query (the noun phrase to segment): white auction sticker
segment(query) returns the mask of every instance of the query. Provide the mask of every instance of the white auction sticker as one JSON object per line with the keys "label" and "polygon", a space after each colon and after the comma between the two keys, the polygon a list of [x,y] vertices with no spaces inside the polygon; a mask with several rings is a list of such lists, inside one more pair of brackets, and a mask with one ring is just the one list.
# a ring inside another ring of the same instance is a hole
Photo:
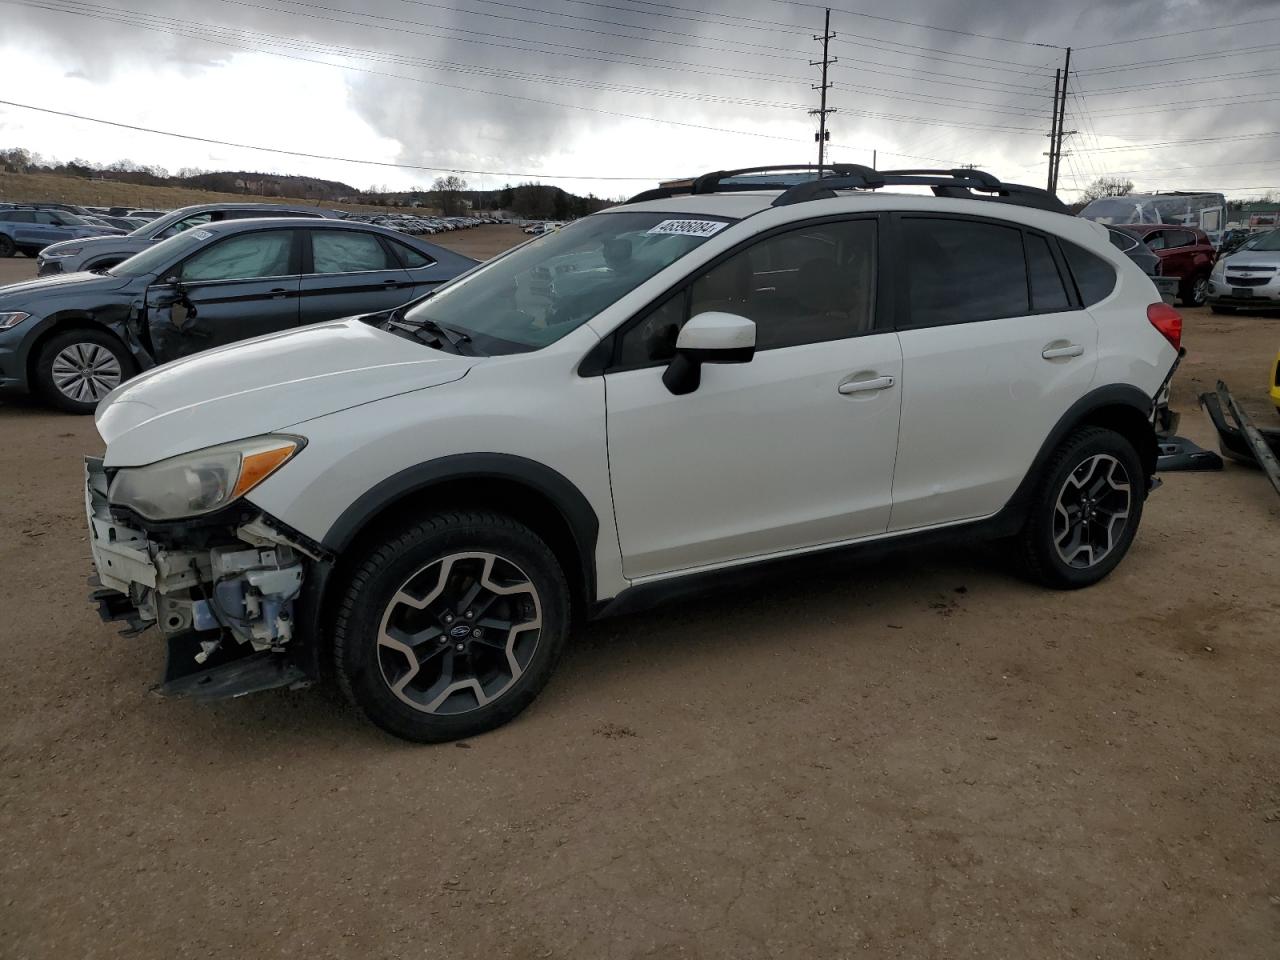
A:
{"label": "white auction sticker", "polygon": [[726,222],[718,221],[683,219],[669,219],[661,222],[647,231],[648,234],[662,234],[683,235],[701,237],[710,237],[728,225]]}
{"label": "white auction sticker", "polygon": [[208,240],[212,235],[212,233],[202,230],[194,230],[193,235],[199,240]]}

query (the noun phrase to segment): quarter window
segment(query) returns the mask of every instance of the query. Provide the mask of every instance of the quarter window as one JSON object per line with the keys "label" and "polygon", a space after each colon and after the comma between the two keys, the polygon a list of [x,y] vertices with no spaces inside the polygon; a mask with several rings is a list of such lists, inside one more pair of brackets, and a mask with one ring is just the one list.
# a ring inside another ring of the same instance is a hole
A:
{"label": "quarter window", "polygon": [[1065,285],[1046,239],[1040,235],[1026,234],[1027,263],[1030,279],[1033,310],[1039,312],[1068,310],[1071,305]]}
{"label": "quarter window", "polygon": [[376,236],[366,233],[346,230],[312,231],[313,274],[329,274],[398,269],[400,265],[391,262],[386,251]]}
{"label": "quarter window", "polygon": [[181,266],[180,277],[184,281],[212,281],[263,278],[289,275],[292,244],[294,235],[292,231],[277,230],[238,235],[216,243],[194,255]]}
{"label": "quarter window", "polygon": [[396,254],[406,268],[415,269],[433,265],[436,261],[425,254],[400,242],[392,240],[388,241]]}
{"label": "quarter window", "polygon": [[1067,241],[1061,241],[1061,247],[1084,306],[1091,306],[1110,295],[1116,285],[1116,272],[1108,262],[1088,251]]}
{"label": "quarter window", "polygon": [[922,327],[980,321],[1024,315],[1030,312],[1027,268],[1020,229],[976,221],[909,217],[902,219],[902,233],[905,252],[910,309],[909,327]]}

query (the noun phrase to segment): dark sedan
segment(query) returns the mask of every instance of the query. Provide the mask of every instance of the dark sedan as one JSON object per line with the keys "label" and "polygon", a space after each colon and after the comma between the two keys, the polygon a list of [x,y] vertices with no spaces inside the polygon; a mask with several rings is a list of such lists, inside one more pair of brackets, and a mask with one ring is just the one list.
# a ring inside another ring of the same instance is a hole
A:
{"label": "dark sedan", "polygon": [[53,405],[71,412],[90,413],[110,390],[142,369],[213,347],[306,324],[390,310],[420,296],[470,269],[477,261],[437,246],[377,226],[332,220],[272,219],[228,221],[192,229],[155,245],[106,271],[65,274],[0,287],[0,390],[36,392]]}

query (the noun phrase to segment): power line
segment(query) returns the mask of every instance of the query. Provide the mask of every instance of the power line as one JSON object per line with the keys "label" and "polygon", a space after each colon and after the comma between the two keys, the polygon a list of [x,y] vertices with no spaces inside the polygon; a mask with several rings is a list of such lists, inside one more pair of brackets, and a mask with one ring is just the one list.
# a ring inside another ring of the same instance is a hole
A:
{"label": "power line", "polygon": [[[114,17],[48,5],[52,0],[39,3],[34,0],[0,0],[1,3],[32,7],[111,21],[150,30],[185,36],[220,45],[333,68],[470,92],[605,114],[712,131],[754,136],[796,142],[793,138],[638,115],[575,104],[475,88],[324,61],[280,52],[225,39],[212,37],[199,31],[212,30],[222,33],[230,32],[230,28],[188,21],[174,27],[175,19],[127,11],[128,17]],[[1013,133],[1029,133],[1026,128],[997,124],[984,124],[973,121],[944,120],[939,118],[885,113],[861,110],[848,110],[853,114],[873,119],[885,119],[906,123],[938,124]],[[360,49],[326,45],[333,48],[330,53],[377,61],[389,55],[376,51],[352,52]],[[268,34],[257,34],[270,42],[290,48],[314,52],[314,48]],[[792,109],[801,106],[768,101],[753,101],[746,105]],[[680,98],[715,100],[714,96],[674,92],[664,92]],[[1025,116],[1016,112],[992,108],[989,112],[1004,113],[1014,116]],[[79,0],[56,0],[63,3],[74,2],[87,6]],[[156,20],[169,22],[157,25]],[[105,8],[119,12],[120,8]],[[665,95],[660,91],[651,95]],[[146,18],[142,23],[137,18]]]}
{"label": "power line", "polygon": [[1169,66],[1214,59],[1239,56],[1262,52],[1271,52],[1280,47],[1276,42],[1246,47],[1242,47],[1200,54],[1189,54],[1181,56],[1161,58],[1124,64],[1109,65],[1104,67],[1090,69],[1082,72],[1090,76],[1097,76],[1163,66]]}
{"label": "power line", "polygon": [[1173,81],[1168,80],[1127,86],[1096,88],[1085,92],[1093,96],[1113,96],[1128,92],[1153,89],[1188,86],[1232,79],[1248,79],[1280,75],[1280,70],[1272,69],[1264,69],[1184,79]]}
{"label": "power line", "polygon": [[1199,144],[1203,143],[1246,140],[1271,138],[1280,136],[1280,131],[1233,135],[1218,137],[1196,138],[1179,139],[1148,143],[1092,148],[1092,152],[1099,153],[1150,149],[1167,146]]}
{"label": "power line", "polygon": [[[1058,45],[985,34],[938,26],[931,24],[889,17],[846,8],[831,6],[832,11],[850,16],[891,23],[955,35],[1033,47],[1063,49]],[[818,9],[827,9],[825,4],[795,0],[768,0],[773,3]]]}
{"label": "power line", "polygon": [[663,177],[638,176],[554,175],[541,173],[473,170],[446,166],[430,166],[358,159],[338,156],[317,154],[281,148],[236,142],[158,129],[0,99],[0,105],[28,110],[135,131],[221,146],[254,150],[304,158],[343,162],[363,165],[431,172],[448,172],[490,176],[542,178],[551,180],[636,181],[661,180]]}
{"label": "power line", "polygon": [[1076,49],[1081,50],[1088,50],[1146,41],[1150,40],[1191,35],[1197,35],[1207,32],[1235,28],[1280,21],[1280,17],[1270,17],[1200,28],[1192,30],[1178,31],[1081,46]]}

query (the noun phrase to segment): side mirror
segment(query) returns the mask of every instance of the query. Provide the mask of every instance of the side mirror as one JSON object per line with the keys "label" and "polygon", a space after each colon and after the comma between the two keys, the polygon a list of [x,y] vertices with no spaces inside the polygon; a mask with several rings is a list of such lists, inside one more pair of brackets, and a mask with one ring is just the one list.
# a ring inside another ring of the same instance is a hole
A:
{"label": "side mirror", "polygon": [[753,358],[756,340],[756,328],[754,322],[742,316],[720,312],[705,312],[691,318],[680,330],[676,344],[676,354],[661,378],[664,384],[673,395],[683,395],[693,392],[700,385],[701,367],[702,363],[747,363]]}

